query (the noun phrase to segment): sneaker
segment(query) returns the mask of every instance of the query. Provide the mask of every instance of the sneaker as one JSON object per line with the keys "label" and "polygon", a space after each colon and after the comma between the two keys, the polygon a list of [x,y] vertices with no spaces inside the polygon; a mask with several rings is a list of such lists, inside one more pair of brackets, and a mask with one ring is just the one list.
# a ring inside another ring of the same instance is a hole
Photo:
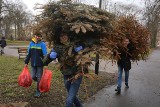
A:
{"label": "sneaker", "polygon": [[36,91],[35,95],[34,96],[34,97],[39,98],[41,95],[40,91]]}
{"label": "sneaker", "polygon": [[118,87],[114,90],[117,91],[118,95],[119,94],[121,93],[121,89]]}
{"label": "sneaker", "polygon": [[127,89],[128,87],[129,89],[128,83],[125,83]]}

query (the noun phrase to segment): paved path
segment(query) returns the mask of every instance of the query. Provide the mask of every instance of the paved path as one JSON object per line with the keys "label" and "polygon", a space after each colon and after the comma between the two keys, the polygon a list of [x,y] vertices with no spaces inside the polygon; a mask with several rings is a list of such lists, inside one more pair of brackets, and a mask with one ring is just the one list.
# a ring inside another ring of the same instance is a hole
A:
{"label": "paved path", "polygon": [[19,56],[18,53],[18,47],[28,47],[26,46],[18,46],[14,45],[16,46],[12,45],[8,45],[10,46],[5,47],[4,52],[6,55],[17,57]]}
{"label": "paved path", "polygon": [[84,107],[160,107],[160,50],[156,49],[158,50],[155,50],[147,61],[142,61],[138,62],[138,66],[137,64],[132,64],[132,68],[130,71],[129,85],[130,87],[129,89],[125,89],[124,82],[123,83],[122,87],[122,91],[120,95],[115,94],[114,88],[115,90],[116,86],[117,85],[106,87],[100,91],[90,99],[89,100],[89,101],[84,104]]}
{"label": "paved path", "polygon": [[[100,59],[99,62],[99,71],[108,72],[109,73],[113,73],[117,72],[117,68],[118,70],[117,65],[116,63],[112,63],[111,60],[104,60]],[[90,66],[90,69],[95,70],[95,66],[93,65],[96,63],[92,62],[94,64]]]}

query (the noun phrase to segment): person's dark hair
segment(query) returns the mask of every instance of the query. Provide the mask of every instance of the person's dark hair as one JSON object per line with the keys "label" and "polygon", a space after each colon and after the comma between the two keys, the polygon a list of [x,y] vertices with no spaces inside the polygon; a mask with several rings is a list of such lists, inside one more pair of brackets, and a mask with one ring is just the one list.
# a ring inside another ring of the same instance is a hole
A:
{"label": "person's dark hair", "polygon": [[62,36],[62,34],[67,34],[68,36],[68,33],[64,32],[62,27],[58,27],[55,31],[54,37],[55,35],[54,39],[54,43],[57,44],[61,44],[60,40],[60,36]]}
{"label": "person's dark hair", "polygon": [[42,34],[40,32],[37,32],[33,34],[37,36],[39,37],[42,37]]}
{"label": "person's dark hair", "polygon": [[129,40],[130,34],[129,33],[124,34],[127,36],[125,36],[127,40],[128,38]]}

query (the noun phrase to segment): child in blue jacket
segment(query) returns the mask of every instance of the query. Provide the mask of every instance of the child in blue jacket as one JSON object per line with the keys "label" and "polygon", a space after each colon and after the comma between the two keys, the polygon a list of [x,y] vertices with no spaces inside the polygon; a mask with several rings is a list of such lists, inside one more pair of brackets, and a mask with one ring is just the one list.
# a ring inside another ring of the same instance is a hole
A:
{"label": "child in blue jacket", "polygon": [[41,94],[39,90],[39,83],[43,73],[43,64],[42,59],[45,58],[43,57],[47,55],[47,50],[46,45],[42,40],[41,42],[42,38],[42,35],[39,33],[37,33],[30,43],[28,49],[28,54],[25,60],[25,66],[28,66],[29,60],[31,63],[31,75],[33,80],[37,81],[37,89],[35,95],[35,97],[40,97]]}

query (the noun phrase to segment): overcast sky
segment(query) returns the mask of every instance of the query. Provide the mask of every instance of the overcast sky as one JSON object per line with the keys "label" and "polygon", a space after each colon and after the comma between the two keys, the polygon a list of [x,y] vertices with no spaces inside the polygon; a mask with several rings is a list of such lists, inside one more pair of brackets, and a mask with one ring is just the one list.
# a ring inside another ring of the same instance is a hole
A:
{"label": "overcast sky", "polygon": [[[24,3],[25,4],[27,5],[28,9],[32,11],[33,12],[35,12],[33,8],[36,3],[44,4],[48,2],[46,1],[50,1],[48,0],[22,0]],[[134,4],[140,7],[143,7],[144,6],[144,2],[143,1],[145,0],[108,0],[110,1],[117,2],[121,2],[125,4]],[[94,5],[98,6],[99,0],[81,0],[84,1],[86,2],[86,4]]]}

